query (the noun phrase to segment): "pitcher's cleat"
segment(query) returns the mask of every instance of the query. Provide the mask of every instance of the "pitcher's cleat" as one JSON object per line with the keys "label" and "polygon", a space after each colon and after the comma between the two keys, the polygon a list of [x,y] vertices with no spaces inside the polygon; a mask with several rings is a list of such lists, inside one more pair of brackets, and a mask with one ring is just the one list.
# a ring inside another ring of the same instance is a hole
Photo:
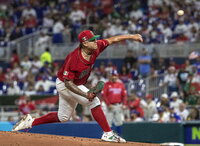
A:
{"label": "pitcher's cleat", "polygon": [[103,81],[99,81],[96,85],[96,86],[90,89],[89,92],[92,92],[96,94],[101,92],[104,86],[104,82]]}
{"label": "pitcher's cleat", "polygon": [[32,115],[28,114],[25,116],[17,123],[16,124],[13,128],[12,131],[17,131],[29,128],[32,128],[32,122],[35,120],[30,116]]}
{"label": "pitcher's cleat", "polygon": [[101,140],[109,142],[125,143],[126,143],[126,140],[122,138],[112,131],[110,132],[104,132],[104,133],[101,138]]}

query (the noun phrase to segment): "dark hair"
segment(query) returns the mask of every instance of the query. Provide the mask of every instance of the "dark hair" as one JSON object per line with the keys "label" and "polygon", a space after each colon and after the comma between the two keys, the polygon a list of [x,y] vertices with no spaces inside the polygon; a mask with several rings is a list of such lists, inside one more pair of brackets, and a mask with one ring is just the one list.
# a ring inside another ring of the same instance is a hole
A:
{"label": "dark hair", "polygon": [[46,47],[45,51],[50,52],[50,51],[49,47]]}

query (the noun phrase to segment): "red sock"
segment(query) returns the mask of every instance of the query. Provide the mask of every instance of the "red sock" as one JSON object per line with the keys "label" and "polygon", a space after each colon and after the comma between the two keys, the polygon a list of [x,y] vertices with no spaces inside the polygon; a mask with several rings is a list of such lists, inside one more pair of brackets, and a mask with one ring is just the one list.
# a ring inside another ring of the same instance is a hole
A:
{"label": "red sock", "polygon": [[101,127],[102,128],[104,132],[108,132],[112,130],[111,129],[107,121],[104,113],[101,107],[102,106],[98,106],[96,107],[91,109],[91,110],[93,117]]}
{"label": "red sock", "polygon": [[50,112],[52,113],[48,113],[48,114],[43,116],[39,118],[34,119],[33,124],[32,122],[32,126],[34,126],[42,124],[49,123],[60,122],[58,118],[58,113],[56,112]]}

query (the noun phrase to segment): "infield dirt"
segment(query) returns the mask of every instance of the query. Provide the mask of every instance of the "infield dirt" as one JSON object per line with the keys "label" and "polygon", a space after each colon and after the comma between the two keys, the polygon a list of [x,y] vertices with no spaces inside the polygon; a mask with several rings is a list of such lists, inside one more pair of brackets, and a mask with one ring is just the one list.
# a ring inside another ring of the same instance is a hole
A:
{"label": "infield dirt", "polygon": [[122,143],[118,143],[104,142],[99,139],[84,138],[76,137],[59,136],[55,135],[35,134],[31,133],[17,132],[5,132],[1,131],[0,134],[0,146],[159,146],[159,144],[140,143],[132,142]]}

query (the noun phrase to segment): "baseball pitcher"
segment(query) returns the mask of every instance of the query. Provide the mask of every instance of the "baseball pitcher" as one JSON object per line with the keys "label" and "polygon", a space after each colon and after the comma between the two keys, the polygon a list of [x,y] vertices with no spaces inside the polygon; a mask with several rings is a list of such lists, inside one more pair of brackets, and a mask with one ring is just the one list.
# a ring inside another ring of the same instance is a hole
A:
{"label": "baseball pitcher", "polygon": [[58,112],[52,112],[48,114],[38,118],[34,119],[28,114],[20,121],[14,126],[13,131],[16,131],[32,127],[38,125],[48,123],[61,122],[65,122],[69,120],[76,107],[78,103],[88,106],[91,111],[93,117],[101,127],[104,132],[101,138],[103,141],[120,142],[126,142],[126,140],[120,137],[112,131],[108,123],[100,105],[100,101],[96,95],[103,88],[103,84],[100,82],[95,88],[90,90],[83,85],[86,84],[88,78],[91,72],[93,64],[94,64],[96,59],[99,55],[106,47],[110,45],[127,39],[136,41],[141,42],[143,41],[142,36],[138,34],[121,35],[112,37],[107,39],[97,40],[100,35],[94,35],[93,31],[87,30],[83,30],[78,36],[80,44],[76,49],[69,54],[67,56],[64,63],[60,69],[57,75],[56,86],[59,96],[59,107]]}

